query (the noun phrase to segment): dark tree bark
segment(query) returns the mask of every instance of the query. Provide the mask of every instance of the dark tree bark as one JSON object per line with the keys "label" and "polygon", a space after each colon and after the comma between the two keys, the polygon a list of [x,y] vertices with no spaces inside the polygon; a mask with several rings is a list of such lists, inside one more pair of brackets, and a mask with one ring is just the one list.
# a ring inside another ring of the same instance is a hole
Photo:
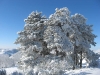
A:
{"label": "dark tree bark", "polygon": [[73,56],[74,61],[73,70],[75,69],[78,64],[78,54],[77,50],[78,46],[75,46],[74,49],[74,58]]}
{"label": "dark tree bark", "polygon": [[73,69],[74,71],[76,64],[76,51],[74,47],[74,54],[73,58],[74,62]]}
{"label": "dark tree bark", "polygon": [[77,51],[76,54],[76,65],[78,65],[78,60]]}
{"label": "dark tree bark", "polygon": [[43,41],[42,42],[43,50],[39,53],[44,56],[46,55],[50,55],[50,53],[47,47],[47,43]]}
{"label": "dark tree bark", "polygon": [[75,68],[75,54],[74,56],[74,60],[73,71]]}
{"label": "dark tree bark", "polygon": [[82,51],[80,51],[81,58],[80,61],[80,68],[82,68]]}

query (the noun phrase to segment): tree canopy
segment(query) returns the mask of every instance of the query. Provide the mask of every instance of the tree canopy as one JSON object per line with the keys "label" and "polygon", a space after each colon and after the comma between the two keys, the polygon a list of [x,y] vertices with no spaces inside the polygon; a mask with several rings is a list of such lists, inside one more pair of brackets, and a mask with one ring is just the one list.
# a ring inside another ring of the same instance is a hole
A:
{"label": "tree canopy", "polygon": [[[25,21],[25,25],[23,30],[19,32],[18,33],[19,37],[17,38],[15,43],[21,45],[19,49],[20,49],[22,53],[22,57],[19,63],[20,65],[19,67],[25,71],[25,75],[29,75],[37,73],[40,74],[44,75],[55,74],[61,73],[61,71],[69,69],[74,69],[80,67],[81,69],[82,65],[82,60],[85,58],[87,58],[87,60],[91,60],[89,63],[93,62],[92,59],[90,58],[92,55],[89,56],[90,51],[93,55],[93,52],[90,49],[92,44],[93,45],[95,46],[97,44],[93,41],[96,37],[96,35],[92,33],[92,25],[90,25],[86,23],[86,19],[83,15],[79,14],[71,15],[70,17],[70,10],[69,12],[68,8],[65,7],[60,9],[57,8],[55,9],[55,13],[50,15],[48,19],[44,16],[42,16],[41,12],[33,12],[23,21]],[[97,56],[95,60],[95,62],[98,58]],[[93,58],[95,58],[95,57],[91,57]],[[94,55],[96,56],[96,54]]]}

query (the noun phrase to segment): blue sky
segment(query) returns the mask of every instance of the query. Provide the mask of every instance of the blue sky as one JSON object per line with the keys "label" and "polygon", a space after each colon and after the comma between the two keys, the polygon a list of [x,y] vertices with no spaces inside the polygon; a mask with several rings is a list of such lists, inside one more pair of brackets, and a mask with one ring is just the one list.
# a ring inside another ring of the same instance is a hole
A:
{"label": "blue sky", "polygon": [[15,48],[19,46],[20,45],[15,45],[14,42],[18,36],[16,33],[19,31],[23,30],[24,25],[25,23],[24,24],[24,19],[26,19],[29,14],[33,11],[37,11],[36,10],[41,12],[42,10],[42,14],[47,16],[48,18],[49,16],[49,15],[54,13],[55,12],[55,8],[69,7],[67,8],[70,10],[71,14],[72,15],[76,13],[79,13],[83,15],[87,18],[87,24],[92,24],[94,25],[93,28],[94,31],[92,32],[98,36],[95,40],[97,43],[97,44],[94,48],[92,45],[92,49],[100,49],[100,0],[0,0],[0,48]]}

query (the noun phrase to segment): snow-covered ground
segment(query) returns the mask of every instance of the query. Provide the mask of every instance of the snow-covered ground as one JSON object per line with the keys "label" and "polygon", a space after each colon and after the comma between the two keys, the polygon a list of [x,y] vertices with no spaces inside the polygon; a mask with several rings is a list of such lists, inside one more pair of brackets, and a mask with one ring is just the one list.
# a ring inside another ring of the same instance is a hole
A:
{"label": "snow-covered ground", "polygon": [[[84,69],[80,69],[74,70],[66,71],[64,75],[100,75],[100,68],[82,68]],[[12,67],[10,68],[6,68],[7,75],[11,74],[12,73],[17,71],[20,72],[22,71],[19,71],[17,67]]]}
{"label": "snow-covered ground", "polygon": [[[88,65],[88,64],[86,64],[86,61],[85,60],[83,60],[83,67],[85,65],[85,68],[82,68],[82,69],[70,70],[68,71],[67,69],[64,75],[100,75],[100,57],[98,62],[99,62],[99,65],[98,68],[87,68],[86,65]],[[18,71],[17,72],[22,72],[16,67],[5,68],[7,75],[11,75],[11,73]],[[15,52],[14,52],[10,50],[10,53],[12,53],[11,55],[13,56],[10,56],[11,58],[16,58],[16,56],[18,56],[19,55],[19,53],[16,53],[16,51],[14,50]],[[0,50],[0,54],[5,54],[6,53],[5,50]],[[93,51],[97,53],[100,53],[100,50],[97,50],[97,51]],[[9,51],[8,50],[6,50],[9,53]],[[13,53],[14,53],[14,54]],[[17,59],[18,60],[18,59]]]}
{"label": "snow-covered ground", "polygon": [[6,71],[7,75],[9,75],[14,72],[18,71],[18,68],[16,67],[9,67],[11,68],[6,68]]}
{"label": "snow-covered ground", "polygon": [[[86,67],[81,69],[71,70],[68,71],[67,69],[64,75],[100,75],[100,58],[99,60],[99,64],[98,68],[86,68]],[[20,69],[19,71],[17,67],[12,67],[10,68],[6,68],[7,73],[8,75],[16,71],[21,72]],[[84,64],[87,62],[83,61]]]}
{"label": "snow-covered ground", "polygon": [[100,68],[82,68],[84,69],[80,69],[74,70],[66,71],[66,74],[64,75],[100,75]]}
{"label": "snow-covered ground", "polygon": [[[97,68],[87,68],[86,66],[88,66],[88,65],[84,59],[82,62],[84,67],[85,66],[85,67],[86,68],[78,69],[74,70],[66,71],[65,75],[100,75],[100,57],[98,61],[99,63],[99,64]],[[100,50],[97,50],[93,52],[100,53]]]}

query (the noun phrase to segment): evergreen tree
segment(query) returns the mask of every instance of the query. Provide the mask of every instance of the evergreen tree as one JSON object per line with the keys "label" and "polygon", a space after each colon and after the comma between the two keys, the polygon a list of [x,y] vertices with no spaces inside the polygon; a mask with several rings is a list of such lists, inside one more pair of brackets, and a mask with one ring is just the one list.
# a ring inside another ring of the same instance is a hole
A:
{"label": "evergreen tree", "polygon": [[[71,16],[71,21],[73,22],[71,22],[73,26],[76,26],[73,28],[77,27],[75,28],[78,28],[76,30],[74,29],[75,31],[76,35],[75,33],[74,39],[76,40],[73,40],[77,43],[74,44],[74,53],[75,57],[74,55],[75,59],[75,63],[77,67],[77,65],[79,60],[80,60],[80,64],[79,62],[80,65],[80,68],[82,68],[82,60],[83,58],[82,57],[83,53],[89,52],[88,51],[91,47],[91,45],[94,45],[94,47],[96,43],[94,42],[94,38],[96,38],[96,34],[95,36],[92,32],[92,27],[91,29],[92,25],[87,25],[86,23],[86,19],[83,15],[79,14],[76,14]],[[78,56],[77,55],[81,56],[79,57],[81,58],[77,58]]]}
{"label": "evergreen tree", "polygon": [[[25,23],[24,30],[23,30],[18,33],[19,35],[15,43],[21,45],[20,49],[22,53],[22,57],[20,62],[19,63],[21,68],[24,70],[25,74],[26,75],[30,75],[37,74],[37,73],[41,75],[55,75],[53,74],[61,75],[61,72],[62,74],[64,70],[69,69],[74,69],[79,67],[82,68],[82,60],[86,57],[88,61],[89,59],[93,64],[92,65],[97,61],[93,61],[90,57],[94,54],[96,57],[97,55],[90,51],[90,45],[94,45],[95,46],[94,38],[96,38],[96,35],[93,34],[92,31],[91,25],[87,25],[86,22],[86,20],[83,15],[78,14],[72,15],[70,18],[70,10],[69,12],[68,8],[65,7],[60,9],[57,8],[54,14],[51,14],[49,18],[47,20],[43,15],[42,17],[40,12],[33,12],[29,15],[27,19],[25,19]],[[89,53],[90,52],[93,54],[89,55]],[[94,56],[93,59],[95,58]],[[87,56],[84,56],[85,55]]]}
{"label": "evergreen tree", "polygon": [[[26,75],[28,74],[30,68],[32,68],[33,70],[34,65],[35,65],[41,62],[42,61],[43,61],[42,59],[40,60],[41,59],[39,58],[43,58],[39,55],[44,53],[42,51],[44,50],[43,45],[44,45],[43,42],[44,44],[43,39],[43,33],[45,28],[44,23],[46,19],[43,15],[42,17],[40,12],[33,12],[27,17],[29,18],[25,19],[25,23],[24,30],[19,32],[18,31],[19,36],[16,41],[15,43],[17,44],[21,44],[21,45],[20,49],[22,53],[22,57],[20,63],[19,61],[20,67],[20,68],[24,69],[24,70],[26,73]],[[28,73],[27,71],[28,69]]]}

